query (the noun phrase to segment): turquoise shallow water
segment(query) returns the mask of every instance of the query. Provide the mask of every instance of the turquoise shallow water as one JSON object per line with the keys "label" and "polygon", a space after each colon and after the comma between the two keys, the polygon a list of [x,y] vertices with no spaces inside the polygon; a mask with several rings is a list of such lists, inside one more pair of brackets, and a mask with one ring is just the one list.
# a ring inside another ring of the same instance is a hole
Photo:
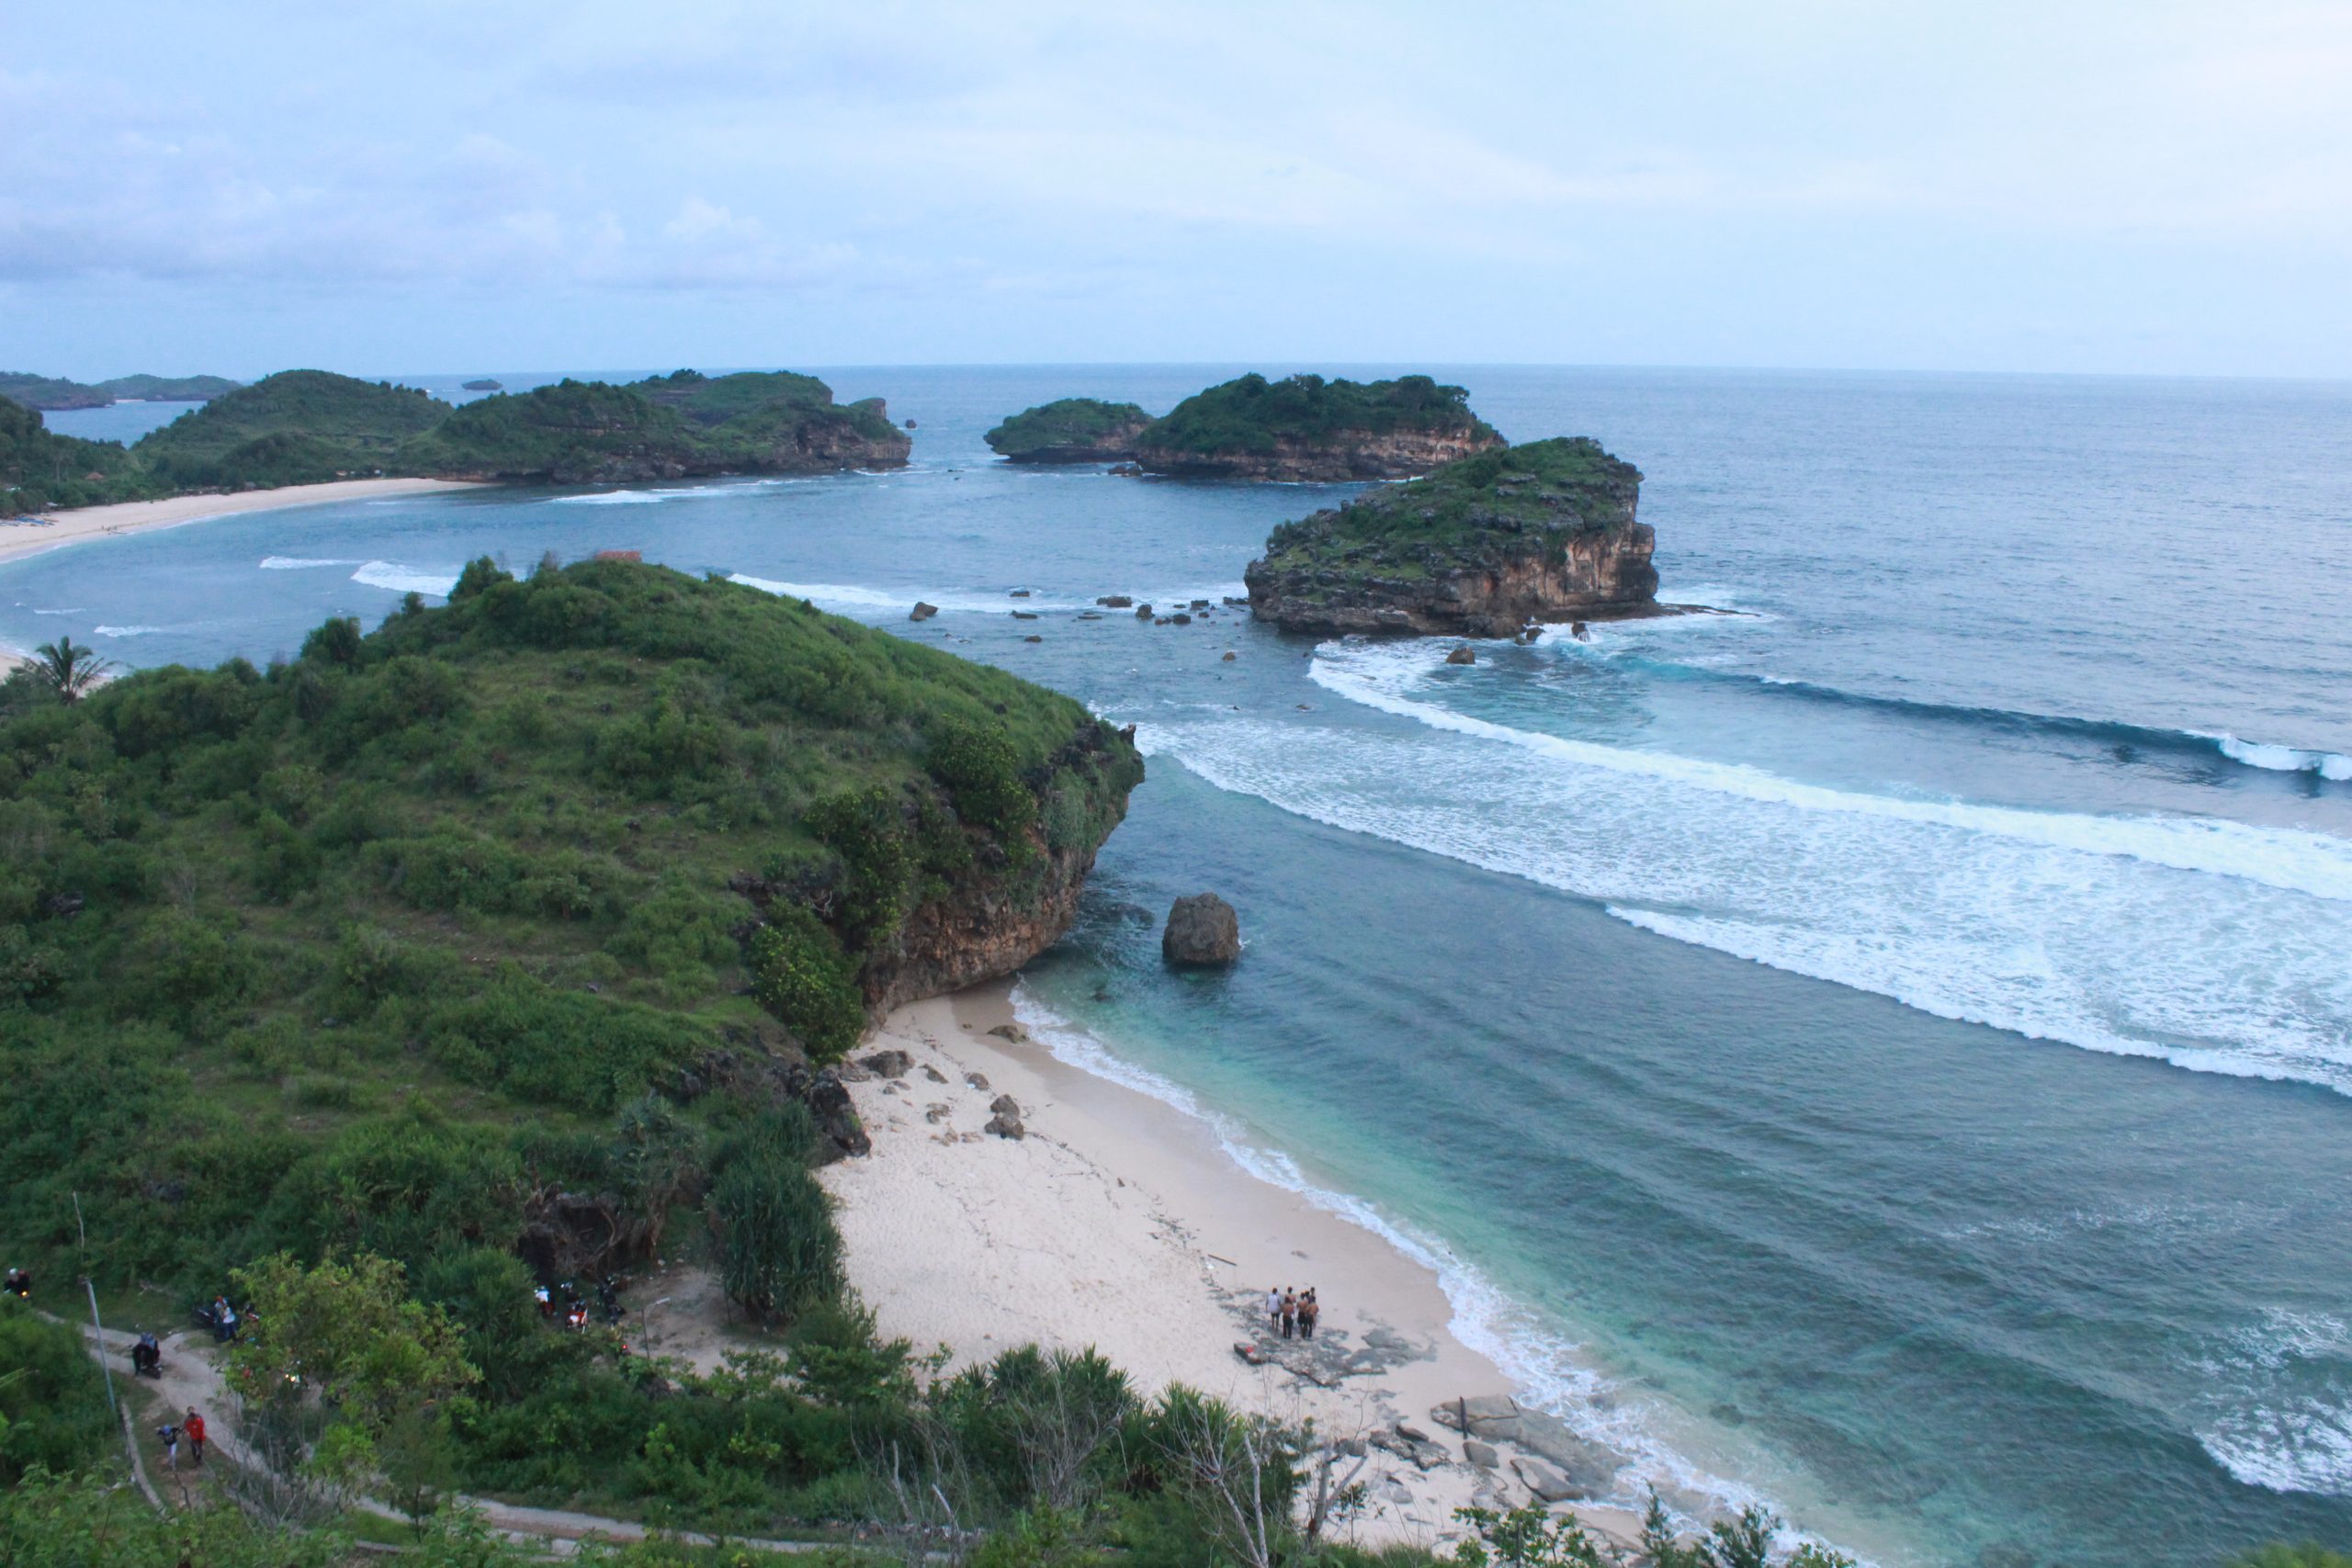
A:
{"label": "turquoise shallow water", "polygon": [[[0,637],[21,646],[67,630],[133,662],[272,655],[329,612],[379,616],[486,550],[517,564],[611,546],[744,577],[1046,680],[1141,728],[1153,774],[1103,856],[1080,931],[1030,974],[1027,996],[1219,1112],[1272,1175],[1359,1199],[1446,1266],[1466,1331],[1633,1461],[1623,1479],[1770,1496],[1809,1528],[1890,1562],[2203,1562],[2261,1538],[2352,1539],[2352,645],[2337,604],[2352,576],[2352,389],[2341,386],[1463,369],[1476,405],[1513,436],[1589,431],[1642,466],[1667,592],[1746,613],[1613,628],[1445,667],[1442,643],[1312,644],[1219,610],[1186,629],[1076,619],[1100,592],[1219,599],[1274,523],[1345,491],[1146,483],[994,466],[977,435],[1004,412],[1072,391],[1167,404],[1221,371],[1099,368],[831,372],[844,396],[881,392],[921,423],[914,470],[788,483],[494,493],[269,513],[58,552],[0,570]],[[1250,950],[1228,976],[1170,976],[1156,963],[1157,914],[1204,886],[1240,907]],[[945,609],[919,629],[903,619],[918,594]]]}

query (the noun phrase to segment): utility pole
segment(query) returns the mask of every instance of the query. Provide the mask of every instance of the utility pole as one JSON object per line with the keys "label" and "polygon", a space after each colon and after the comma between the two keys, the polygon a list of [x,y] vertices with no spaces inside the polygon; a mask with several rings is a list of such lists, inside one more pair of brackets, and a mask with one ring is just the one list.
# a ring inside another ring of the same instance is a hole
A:
{"label": "utility pole", "polygon": [[86,1231],[76,1190],[72,1194],[77,1224],[77,1257],[83,1267],[82,1277],[91,1311],[94,1329],[93,1347],[97,1359],[110,1409],[119,1426],[123,1426],[127,1445],[130,1439],[113,1386],[110,1364],[107,1359],[103,1327],[94,1285],[86,1266]]}

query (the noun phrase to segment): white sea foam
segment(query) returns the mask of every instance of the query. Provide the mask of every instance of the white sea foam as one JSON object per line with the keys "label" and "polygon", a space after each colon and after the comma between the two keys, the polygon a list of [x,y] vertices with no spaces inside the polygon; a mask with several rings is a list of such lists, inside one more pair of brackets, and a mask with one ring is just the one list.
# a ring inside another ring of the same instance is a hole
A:
{"label": "white sea foam", "polygon": [[35,609],[31,612],[38,616],[64,616],[80,615],[86,612],[81,607],[70,607],[72,608]]}
{"label": "white sea foam", "polygon": [[413,567],[390,561],[372,560],[363,564],[351,574],[351,581],[403,594],[411,592],[445,598],[456,585],[458,572]]}
{"label": "white sea foam", "polygon": [[547,504],[602,506],[658,503],[669,498],[666,492],[640,491],[616,491],[548,498]]}
{"label": "white sea foam", "polygon": [[2273,1491],[2352,1496],[2352,1403],[2344,1392],[2346,1362],[2352,1359],[2352,1329],[2333,1314],[2272,1310],[2226,1337],[2195,1366],[2211,1393],[2198,1418],[2198,1438],[2209,1454],[2242,1483]]}
{"label": "white sea foam", "polygon": [[1755,770],[1526,733],[1401,696],[1366,671],[1395,652],[1349,649],[1318,657],[1316,677],[1332,692],[1416,721],[1410,726],[1170,718],[1147,723],[1138,739],[1219,787],[1260,796],[1286,810],[1593,898],[1615,918],[1677,940],[1900,1000],[1927,1011],[2101,1051],[2154,1056],[2199,1070],[2310,1081],[2352,1094],[2352,845],[2323,835],[2214,822],[2038,813],[1815,788]]}
{"label": "white sea foam", "polygon": [[1334,645],[1318,649],[1309,678],[1338,695],[1439,728],[1516,746],[1575,765],[1643,776],[1809,811],[1865,815],[1994,835],[2081,852],[2127,856],[2174,868],[2245,878],[2330,899],[2352,900],[2352,841],[2315,833],[2204,818],[2092,816],[1868,794],[1793,781],[1759,768],[1605,745],[1521,730],[1458,713],[1408,694],[1437,662],[1436,657],[1409,644],[1366,647]]}
{"label": "white sea foam", "polygon": [[1444,1242],[1390,1217],[1363,1199],[1321,1186],[1306,1177],[1290,1154],[1255,1145],[1236,1119],[1204,1107],[1193,1093],[1164,1077],[1118,1057],[1093,1035],[1037,999],[1025,985],[1016,984],[1012,995],[1013,1011],[1028,1032],[1060,1061],[1155,1099],[1209,1125],[1227,1156],[1242,1170],[1366,1230],[1436,1276],[1452,1309],[1449,1329],[1460,1342],[1489,1359],[1512,1381],[1516,1396],[1565,1420],[1579,1432],[1630,1456],[1609,1502],[1638,1509],[1650,1483],[1668,1484],[1707,1498],[1726,1511],[1770,1500],[1735,1481],[1705,1472],[1665,1444],[1656,1433],[1657,1413],[1580,1358],[1577,1342],[1520,1303]]}
{"label": "white sea foam", "polygon": [[2307,750],[2278,744],[2245,741],[2226,733],[2215,738],[2222,754],[2241,763],[2262,770],[2296,773],[2308,772],[2335,782],[2352,781],[2352,756],[2318,750]]}
{"label": "white sea foam", "polygon": [[134,637],[165,632],[175,629],[171,627],[143,625],[118,626],[99,625],[93,627],[93,635],[120,638]]}
{"label": "white sea foam", "polygon": [[264,558],[259,564],[260,570],[300,570],[359,565],[363,563],[354,559],[297,558],[272,556]]}

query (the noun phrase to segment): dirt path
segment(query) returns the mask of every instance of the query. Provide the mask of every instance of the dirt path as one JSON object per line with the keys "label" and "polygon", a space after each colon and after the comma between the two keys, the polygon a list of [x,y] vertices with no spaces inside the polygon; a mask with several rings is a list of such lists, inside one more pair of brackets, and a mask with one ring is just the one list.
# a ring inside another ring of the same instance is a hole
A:
{"label": "dirt path", "polygon": [[[139,1387],[153,1391],[158,1400],[148,1421],[132,1426],[142,1470],[153,1472],[167,1499],[184,1506],[193,1500],[188,1487],[202,1484],[187,1444],[182,1443],[177,1468],[166,1468],[153,1431],[168,1410],[176,1425],[192,1406],[205,1416],[211,1454],[239,1467],[255,1468],[256,1461],[232,1423],[233,1403],[212,1357],[216,1348],[209,1337],[189,1330],[161,1338],[161,1378],[134,1380]],[[461,1494],[452,1499],[478,1512],[491,1528],[517,1544],[543,1544],[558,1556],[570,1556],[582,1541],[626,1543],[647,1540],[650,1531],[639,1522],[574,1511],[531,1507]],[[720,1545],[775,1553],[799,1553],[833,1549],[841,1543],[716,1537],[696,1532],[672,1531],[664,1539],[698,1546]],[[119,1393],[132,1382],[128,1355],[137,1335],[108,1329],[101,1337]],[[362,1497],[353,1506],[377,1517],[404,1522],[406,1516],[378,1499]],[[85,1339],[98,1336],[88,1325],[75,1325]]]}

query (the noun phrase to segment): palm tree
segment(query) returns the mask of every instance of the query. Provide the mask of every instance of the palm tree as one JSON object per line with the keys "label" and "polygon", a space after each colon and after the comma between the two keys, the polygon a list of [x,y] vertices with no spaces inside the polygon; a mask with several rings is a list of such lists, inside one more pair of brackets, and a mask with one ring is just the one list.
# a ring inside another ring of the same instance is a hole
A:
{"label": "palm tree", "polygon": [[64,702],[71,703],[82,698],[113,668],[111,661],[100,659],[93,649],[73,645],[70,637],[62,637],[54,643],[41,645],[35,651],[34,668]]}

